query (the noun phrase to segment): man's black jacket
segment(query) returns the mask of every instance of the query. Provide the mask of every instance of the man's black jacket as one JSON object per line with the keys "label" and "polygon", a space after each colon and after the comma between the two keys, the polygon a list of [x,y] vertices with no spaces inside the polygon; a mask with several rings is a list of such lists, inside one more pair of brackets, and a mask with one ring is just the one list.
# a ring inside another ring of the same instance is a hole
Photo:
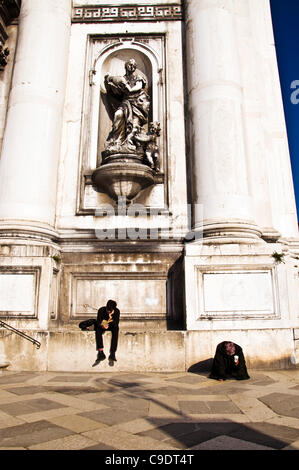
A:
{"label": "man's black jacket", "polygon": [[[109,315],[107,311],[105,306],[99,309],[97,315],[97,325],[100,326],[102,321],[105,320],[109,320]],[[113,321],[109,323],[109,329],[113,328],[117,328],[119,324],[120,312],[118,308],[115,308],[112,317]]]}

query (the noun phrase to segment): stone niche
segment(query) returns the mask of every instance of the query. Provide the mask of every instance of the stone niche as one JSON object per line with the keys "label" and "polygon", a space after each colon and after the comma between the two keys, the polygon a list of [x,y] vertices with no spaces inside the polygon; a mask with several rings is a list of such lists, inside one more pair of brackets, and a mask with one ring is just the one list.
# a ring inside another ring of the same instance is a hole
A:
{"label": "stone niche", "polygon": [[[83,141],[87,144],[82,148],[84,172],[84,185],[89,187],[88,194],[95,199],[94,191],[96,193],[97,205],[118,203],[118,197],[123,197],[128,205],[133,200],[147,206],[164,207],[165,203],[166,157],[166,138],[164,74],[164,35],[141,36],[137,34],[133,37],[121,36],[101,38],[97,36],[89,38],[88,63],[88,83],[85,94],[86,98],[85,105],[87,111],[83,124]],[[143,100],[145,120],[139,119],[132,113],[135,120],[132,138],[126,138],[127,145],[112,145],[107,143],[114,127],[113,121],[115,112],[121,101],[114,95],[109,94],[106,79],[107,73],[117,81],[121,80],[127,72],[126,65],[130,61],[136,64],[136,76],[141,77],[146,84],[138,99]],[[151,151],[145,152],[150,147],[145,143],[145,139],[152,139],[156,152]],[[137,127],[140,126],[140,133],[136,134]],[[118,146],[120,150],[114,150]]]}

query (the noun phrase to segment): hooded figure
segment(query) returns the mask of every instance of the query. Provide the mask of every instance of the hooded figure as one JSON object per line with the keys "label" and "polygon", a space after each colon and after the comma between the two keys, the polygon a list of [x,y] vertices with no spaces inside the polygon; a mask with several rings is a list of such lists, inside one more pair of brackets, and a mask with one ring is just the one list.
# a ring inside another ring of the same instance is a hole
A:
{"label": "hooded figure", "polygon": [[212,369],[209,377],[213,379],[222,380],[229,378],[234,378],[238,380],[245,380],[250,378],[247,372],[246,364],[242,349],[239,345],[229,341],[225,341],[217,345],[216,352],[213,360]]}

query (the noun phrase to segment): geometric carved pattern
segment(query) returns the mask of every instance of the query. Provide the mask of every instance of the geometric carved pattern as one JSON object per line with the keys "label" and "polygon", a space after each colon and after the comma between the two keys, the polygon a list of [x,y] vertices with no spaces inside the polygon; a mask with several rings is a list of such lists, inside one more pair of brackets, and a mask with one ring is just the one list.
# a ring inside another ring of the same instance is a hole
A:
{"label": "geometric carved pattern", "polygon": [[174,4],[172,5],[159,5],[137,6],[105,6],[95,7],[85,6],[73,8],[72,21],[75,22],[98,22],[121,21],[161,21],[182,20],[182,9],[180,5]]}

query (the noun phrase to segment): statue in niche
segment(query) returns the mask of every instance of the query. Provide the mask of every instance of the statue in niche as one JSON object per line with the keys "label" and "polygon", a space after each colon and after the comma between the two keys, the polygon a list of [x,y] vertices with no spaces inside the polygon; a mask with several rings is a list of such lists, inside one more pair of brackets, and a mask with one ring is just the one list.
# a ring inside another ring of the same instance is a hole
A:
{"label": "statue in niche", "polygon": [[159,148],[157,143],[157,139],[160,135],[161,130],[159,122],[156,121],[149,124],[149,131],[147,135],[140,133],[136,133],[134,138],[138,146],[140,146],[144,149],[145,155],[145,163],[149,164],[150,167],[157,172],[161,171],[160,170],[159,157]]}
{"label": "statue in niche", "polygon": [[150,98],[148,94],[148,84],[146,78],[136,73],[137,65],[135,59],[129,59],[125,64],[125,76],[113,76],[108,73],[105,75],[104,82],[107,93],[108,105],[112,115],[112,129],[106,141],[103,153],[103,163],[109,162],[109,157],[136,157],[140,162],[149,166],[158,173],[159,169],[159,152],[157,139],[160,135],[160,123],[149,123]]}

